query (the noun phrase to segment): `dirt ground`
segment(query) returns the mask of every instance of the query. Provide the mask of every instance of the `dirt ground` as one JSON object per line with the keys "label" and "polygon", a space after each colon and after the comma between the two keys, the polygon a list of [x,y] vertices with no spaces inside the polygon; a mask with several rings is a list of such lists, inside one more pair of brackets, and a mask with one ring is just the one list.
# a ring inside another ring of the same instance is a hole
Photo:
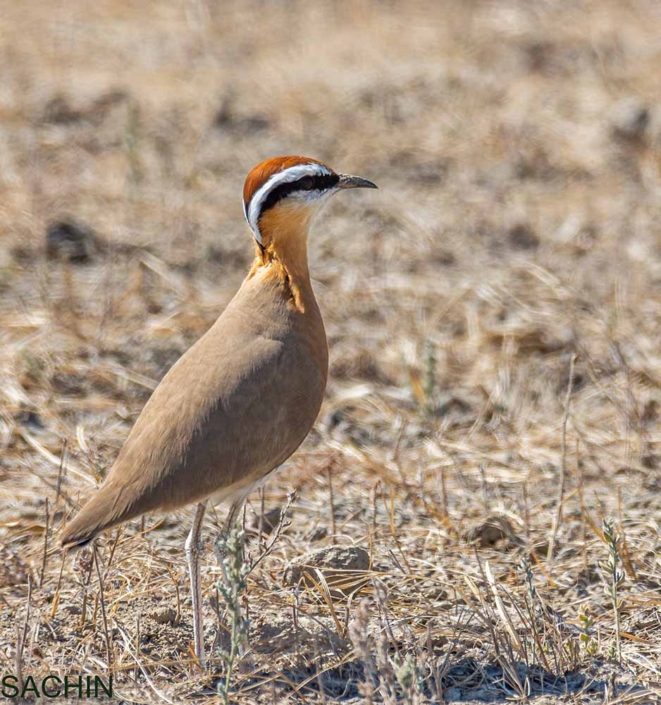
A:
{"label": "dirt ground", "polygon": [[[394,0],[86,2],[0,1],[0,676],[113,676],[113,701],[128,703],[406,703],[499,702],[529,698],[537,703],[661,703],[661,432],[661,4],[648,0],[398,2]],[[193,511],[139,519],[101,539],[97,552],[63,556],[57,544],[60,527],[102,480],[151,391],[176,359],[210,326],[241,283],[254,252],[239,200],[244,177],[259,160],[281,154],[305,154],[377,182],[381,190],[338,196],[319,219],[310,241],[311,271],[330,340],[331,374],[320,420],[301,449],[249,502],[244,519],[251,572],[239,604],[249,632],[229,679],[226,657],[235,642],[212,544],[226,509],[219,507],[206,519],[203,580],[209,671],[201,672],[191,650],[192,624],[183,546]],[[292,489],[297,491],[282,526],[272,529]]]}

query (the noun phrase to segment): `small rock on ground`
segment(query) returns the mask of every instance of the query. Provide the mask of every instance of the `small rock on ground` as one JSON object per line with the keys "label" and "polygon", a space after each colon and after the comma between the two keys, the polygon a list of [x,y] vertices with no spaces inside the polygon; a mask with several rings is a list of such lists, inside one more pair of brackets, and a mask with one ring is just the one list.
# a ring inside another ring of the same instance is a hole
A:
{"label": "small rock on ground", "polygon": [[318,571],[322,574],[333,594],[340,596],[352,593],[361,588],[367,581],[366,573],[370,568],[370,553],[361,547],[339,546],[335,545],[316,550],[296,558],[290,562],[285,571],[282,583],[286,586],[296,586],[303,580],[307,586],[314,586],[314,581],[319,582]]}
{"label": "small rock on ground", "polygon": [[260,529],[260,519],[261,521],[261,530],[263,534],[269,534],[273,532],[279,524],[282,510],[282,508],[278,506],[266,511],[262,518],[260,514],[252,514],[248,520],[248,529],[255,533],[259,533]]}
{"label": "small rock on ground", "polygon": [[491,516],[485,520],[471,527],[464,535],[464,539],[471,543],[475,543],[482,548],[492,547],[508,549],[522,545],[522,541],[516,534],[511,524],[507,518],[500,516]]}
{"label": "small rock on ground", "polygon": [[62,259],[75,264],[88,263],[101,247],[97,238],[90,228],[75,221],[67,219],[53,222],[48,227],[46,233],[46,254],[48,259],[53,260]]}

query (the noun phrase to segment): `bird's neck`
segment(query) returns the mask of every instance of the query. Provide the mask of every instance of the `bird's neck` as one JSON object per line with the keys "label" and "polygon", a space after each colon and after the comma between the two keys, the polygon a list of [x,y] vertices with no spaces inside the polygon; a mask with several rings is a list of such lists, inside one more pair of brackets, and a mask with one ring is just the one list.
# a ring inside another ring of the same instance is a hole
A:
{"label": "bird's neck", "polygon": [[311,218],[311,213],[305,209],[293,207],[287,208],[282,207],[265,213],[260,220],[260,229],[263,245],[257,247],[255,260],[250,271],[249,278],[253,276],[259,271],[264,271],[267,276],[277,277],[289,292],[293,306],[301,313],[305,313],[309,308],[316,309],[316,304],[310,280],[307,252],[307,241]]}

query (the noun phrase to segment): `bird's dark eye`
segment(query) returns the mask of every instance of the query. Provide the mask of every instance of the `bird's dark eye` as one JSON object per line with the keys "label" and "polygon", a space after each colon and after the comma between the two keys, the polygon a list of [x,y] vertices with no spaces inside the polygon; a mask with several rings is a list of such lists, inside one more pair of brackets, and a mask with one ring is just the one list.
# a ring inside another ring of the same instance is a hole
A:
{"label": "bird's dark eye", "polygon": [[300,183],[300,187],[304,190],[312,190],[314,187],[314,179],[310,176],[306,176],[301,179],[299,183]]}

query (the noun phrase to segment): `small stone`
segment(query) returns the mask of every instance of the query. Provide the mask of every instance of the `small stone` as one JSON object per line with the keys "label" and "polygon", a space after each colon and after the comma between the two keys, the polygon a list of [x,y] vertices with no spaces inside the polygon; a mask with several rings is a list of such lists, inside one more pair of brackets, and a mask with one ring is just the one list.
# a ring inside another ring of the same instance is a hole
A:
{"label": "small stone", "polygon": [[271,121],[266,115],[260,114],[254,114],[243,116],[237,115],[234,109],[234,102],[233,97],[227,96],[223,101],[214,119],[213,126],[219,130],[242,135],[249,135],[266,130],[271,126]]}
{"label": "small stone", "polygon": [[322,574],[331,591],[332,595],[342,597],[355,592],[363,587],[368,581],[367,573],[370,569],[370,553],[361,547],[336,546],[336,545],[316,550],[292,560],[286,569],[283,579],[283,585],[293,587],[303,582],[308,586],[314,586],[314,582],[319,582],[318,571]]}
{"label": "small stone", "polygon": [[46,252],[47,258],[52,260],[61,259],[77,264],[89,262],[99,248],[97,239],[91,229],[72,220],[61,220],[53,223],[48,226],[46,234]]}
{"label": "small stone", "polygon": [[310,542],[314,542],[322,540],[327,537],[329,532],[327,527],[320,526],[314,529],[310,534],[308,539]]}
{"label": "small stone", "polygon": [[623,142],[633,143],[642,142],[646,135],[650,123],[651,117],[649,108],[641,103],[636,99],[630,99],[619,104],[615,109],[611,120],[613,137]]}
{"label": "small stone", "polygon": [[500,516],[492,516],[470,528],[465,535],[465,540],[471,543],[476,543],[479,547],[484,548],[497,546],[507,548],[511,548],[522,544],[521,540],[516,535],[511,524],[507,518]]}
{"label": "small stone", "polygon": [[280,523],[281,507],[274,507],[264,513],[263,517],[259,514],[252,514],[247,523],[247,528],[251,531],[257,534],[260,532],[260,522],[261,524],[261,532],[267,535],[272,533]]}
{"label": "small stone", "polygon": [[72,107],[70,103],[66,97],[62,95],[56,95],[45,104],[42,117],[43,122],[52,124],[65,125],[79,122],[83,117],[80,111]]}
{"label": "small stone", "polygon": [[528,225],[522,224],[518,224],[509,231],[508,238],[511,246],[516,249],[526,250],[535,249],[539,246],[539,238]]}
{"label": "small stone", "polygon": [[44,430],[45,426],[39,414],[32,410],[24,409],[14,416],[15,420],[21,425],[28,428],[33,431],[39,431]]}
{"label": "small stone", "polygon": [[174,625],[177,621],[177,616],[176,611],[172,608],[166,608],[155,612],[150,615],[153,620],[160,624],[170,624]]}

